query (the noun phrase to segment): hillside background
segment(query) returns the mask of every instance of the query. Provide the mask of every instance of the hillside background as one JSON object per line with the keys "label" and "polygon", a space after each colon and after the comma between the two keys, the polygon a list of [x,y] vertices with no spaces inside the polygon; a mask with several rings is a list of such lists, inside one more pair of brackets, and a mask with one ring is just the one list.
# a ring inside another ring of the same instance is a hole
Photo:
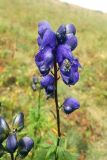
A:
{"label": "hillside background", "polygon": [[[76,149],[79,154],[79,160],[107,160],[107,14],[98,11],[94,11],[83,9],[79,7],[65,3],[62,3],[57,0],[0,0],[0,114],[4,115],[10,122],[12,115],[17,112],[22,111],[25,113],[27,121],[26,123],[29,125],[29,121],[27,117],[29,113],[29,108],[36,104],[37,93],[34,94],[31,88],[32,75],[39,75],[37,68],[34,61],[34,55],[38,52],[38,48],[36,40],[37,36],[37,26],[38,22],[42,20],[46,20],[50,22],[55,32],[61,24],[74,23],[77,29],[78,46],[74,53],[78,58],[83,68],[80,71],[80,80],[76,86],[70,88],[66,86],[60,81],[59,86],[60,102],[67,96],[73,96],[78,99],[81,105],[81,108],[68,117],[62,113],[62,126],[66,126],[66,132],[74,135],[73,143],[77,144],[76,140],[79,136],[79,143],[76,147]],[[47,108],[52,107],[54,108],[54,104],[51,106],[51,102],[44,101],[44,108],[46,105]],[[45,100],[45,96],[43,93],[43,97]],[[72,142],[71,145],[72,148]]]}

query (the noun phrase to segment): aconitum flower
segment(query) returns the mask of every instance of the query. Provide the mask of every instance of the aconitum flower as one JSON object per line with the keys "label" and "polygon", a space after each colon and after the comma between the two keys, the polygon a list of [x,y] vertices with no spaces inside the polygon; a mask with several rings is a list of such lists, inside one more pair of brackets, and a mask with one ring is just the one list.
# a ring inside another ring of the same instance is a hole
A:
{"label": "aconitum flower", "polygon": [[17,131],[21,131],[24,127],[24,114],[21,112],[15,116],[13,120],[13,128]]}
{"label": "aconitum flower", "polygon": [[72,63],[67,59],[64,60],[60,67],[60,72],[63,80],[65,84],[69,85],[73,85],[79,80],[79,76],[78,69],[80,66],[80,65],[77,59],[75,58],[73,58]]}
{"label": "aconitum flower", "polygon": [[54,95],[54,89],[55,91],[54,82],[54,77],[53,76],[49,74],[49,75],[44,76],[40,82],[41,86],[41,88],[44,88],[47,95],[52,96]]}
{"label": "aconitum flower", "polygon": [[71,63],[73,59],[73,56],[71,52],[70,47],[67,45],[59,45],[57,48],[57,61],[60,67],[60,64],[66,59],[68,59]]}
{"label": "aconitum flower", "polygon": [[31,138],[26,136],[27,137],[23,137],[23,138],[19,140],[18,145],[18,151],[17,156],[21,157],[22,158],[26,157],[30,151],[33,147],[34,146],[34,142]]}
{"label": "aconitum flower", "polygon": [[10,130],[8,125],[4,118],[0,116],[0,143],[1,143],[6,139],[8,135]]}
{"label": "aconitum flower", "polygon": [[6,148],[9,153],[14,153],[16,151],[17,147],[17,138],[15,133],[13,133],[9,135],[6,141]]}
{"label": "aconitum flower", "polygon": [[45,33],[47,29],[51,29],[51,28],[50,24],[46,21],[41,21],[40,23],[39,21],[38,28],[38,32],[41,38],[43,38],[44,34]]}
{"label": "aconitum flower", "polygon": [[63,109],[66,114],[70,114],[71,113],[80,107],[80,105],[78,101],[76,99],[72,98],[69,98],[65,99],[65,100],[63,104]]}
{"label": "aconitum flower", "polygon": [[76,29],[74,25],[72,24],[67,24],[66,27],[66,34],[74,34],[75,36],[76,32]]}
{"label": "aconitum flower", "polygon": [[53,65],[53,59],[54,57],[53,56],[52,49],[48,47],[48,48],[43,49],[45,50],[40,50],[38,53],[35,57],[35,61],[39,69],[40,73],[44,76],[48,74]]}

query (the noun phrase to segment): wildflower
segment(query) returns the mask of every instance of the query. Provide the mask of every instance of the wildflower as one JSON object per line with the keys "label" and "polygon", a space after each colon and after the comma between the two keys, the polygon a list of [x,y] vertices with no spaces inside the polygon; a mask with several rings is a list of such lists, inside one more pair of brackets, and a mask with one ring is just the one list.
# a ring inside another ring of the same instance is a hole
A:
{"label": "wildflower", "polygon": [[70,114],[71,113],[80,107],[80,105],[78,101],[76,99],[72,98],[69,98],[65,99],[65,100],[63,104],[63,109],[66,114]]}
{"label": "wildflower", "polygon": [[24,114],[21,112],[15,116],[13,120],[13,128],[18,131],[21,131],[24,127]]}
{"label": "wildflower", "polygon": [[73,60],[71,62],[67,59],[64,60],[60,67],[60,72],[63,80],[65,84],[70,85],[74,85],[79,79],[78,67],[80,67],[80,65],[77,59],[73,58]]}
{"label": "wildflower", "polygon": [[23,137],[23,138],[19,140],[18,145],[18,149],[17,156],[21,157],[22,158],[26,157],[32,148],[33,148],[34,144],[33,140],[31,138],[26,136],[27,137]]}
{"label": "wildflower", "polygon": [[7,138],[6,143],[6,148],[9,153],[14,153],[16,151],[17,147],[17,138],[15,133],[10,134]]}
{"label": "wildflower", "polygon": [[46,92],[47,95],[53,96],[54,94],[55,87],[54,86],[54,77],[53,76],[49,74],[49,75],[44,76],[41,81],[40,83],[42,88],[44,88]]}
{"label": "wildflower", "polygon": [[10,130],[8,125],[4,118],[0,116],[0,143],[1,143],[6,139],[8,135]]}

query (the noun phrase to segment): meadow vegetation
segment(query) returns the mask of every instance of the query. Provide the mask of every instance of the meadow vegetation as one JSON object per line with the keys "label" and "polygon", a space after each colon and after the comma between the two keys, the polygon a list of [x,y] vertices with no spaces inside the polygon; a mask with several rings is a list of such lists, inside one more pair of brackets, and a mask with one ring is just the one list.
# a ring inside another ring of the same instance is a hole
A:
{"label": "meadow vegetation", "polygon": [[[68,116],[61,112],[61,127],[63,136],[66,136],[66,143],[65,143],[70,153],[77,153],[77,160],[107,160],[107,108],[106,110],[107,104],[107,15],[101,12],[88,10],[54,0],[0,0],[0,114],[10,121],[11,121],[11,116],[20,111],[24,112],[25,116],[26,131],[23,131],[20,136],[28,134],[35,140],[35,147],[40,141],[44,142],[40,144],[51,145],[56,135],[56,127],[53,113],[55,109],[53,100],[46,101],[46,95],[42,91],[41,97],[42,117],[39,124],[36,123],[37,118],[34,109],[36,109],[38,104],[38,92],[33,92],[31,88],[32,76],[35,75],[40,75],[34,61],[34,56],[38,49],[36,40],[37,36],[37,25],[39,21],[46,20],[50,22],[55,32],[60,24],[74,23],[77,29],[78,46],[74,52],[75,56],[78,56],[82,67],[80,71],[80,80],[75,87],[69,87],[65,85],[60,81],[58,83],[59,102],[68,96],[73,96],[79,100],[81,107],[79,110]],[[28,158],[35,157],[35,158],[39,160],[41,159],[31,153]],[[36,136],[41,132],[41,137]],[[2,160],[6,160],[5,156]],[[40,157],[38,149],[37,152]],[[35,151],[36,153],[36,146]]]}

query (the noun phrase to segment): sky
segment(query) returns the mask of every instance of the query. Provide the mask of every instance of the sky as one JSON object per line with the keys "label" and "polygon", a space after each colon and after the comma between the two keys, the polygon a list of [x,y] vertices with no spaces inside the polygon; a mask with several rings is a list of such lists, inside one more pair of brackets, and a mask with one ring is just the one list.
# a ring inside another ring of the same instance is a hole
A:
{"label": "sky", "polygon": [[82,7],[94,10],[97,10],[102,11],[107,13],[107,0],[59,0],[61,1],[71,3]]}

